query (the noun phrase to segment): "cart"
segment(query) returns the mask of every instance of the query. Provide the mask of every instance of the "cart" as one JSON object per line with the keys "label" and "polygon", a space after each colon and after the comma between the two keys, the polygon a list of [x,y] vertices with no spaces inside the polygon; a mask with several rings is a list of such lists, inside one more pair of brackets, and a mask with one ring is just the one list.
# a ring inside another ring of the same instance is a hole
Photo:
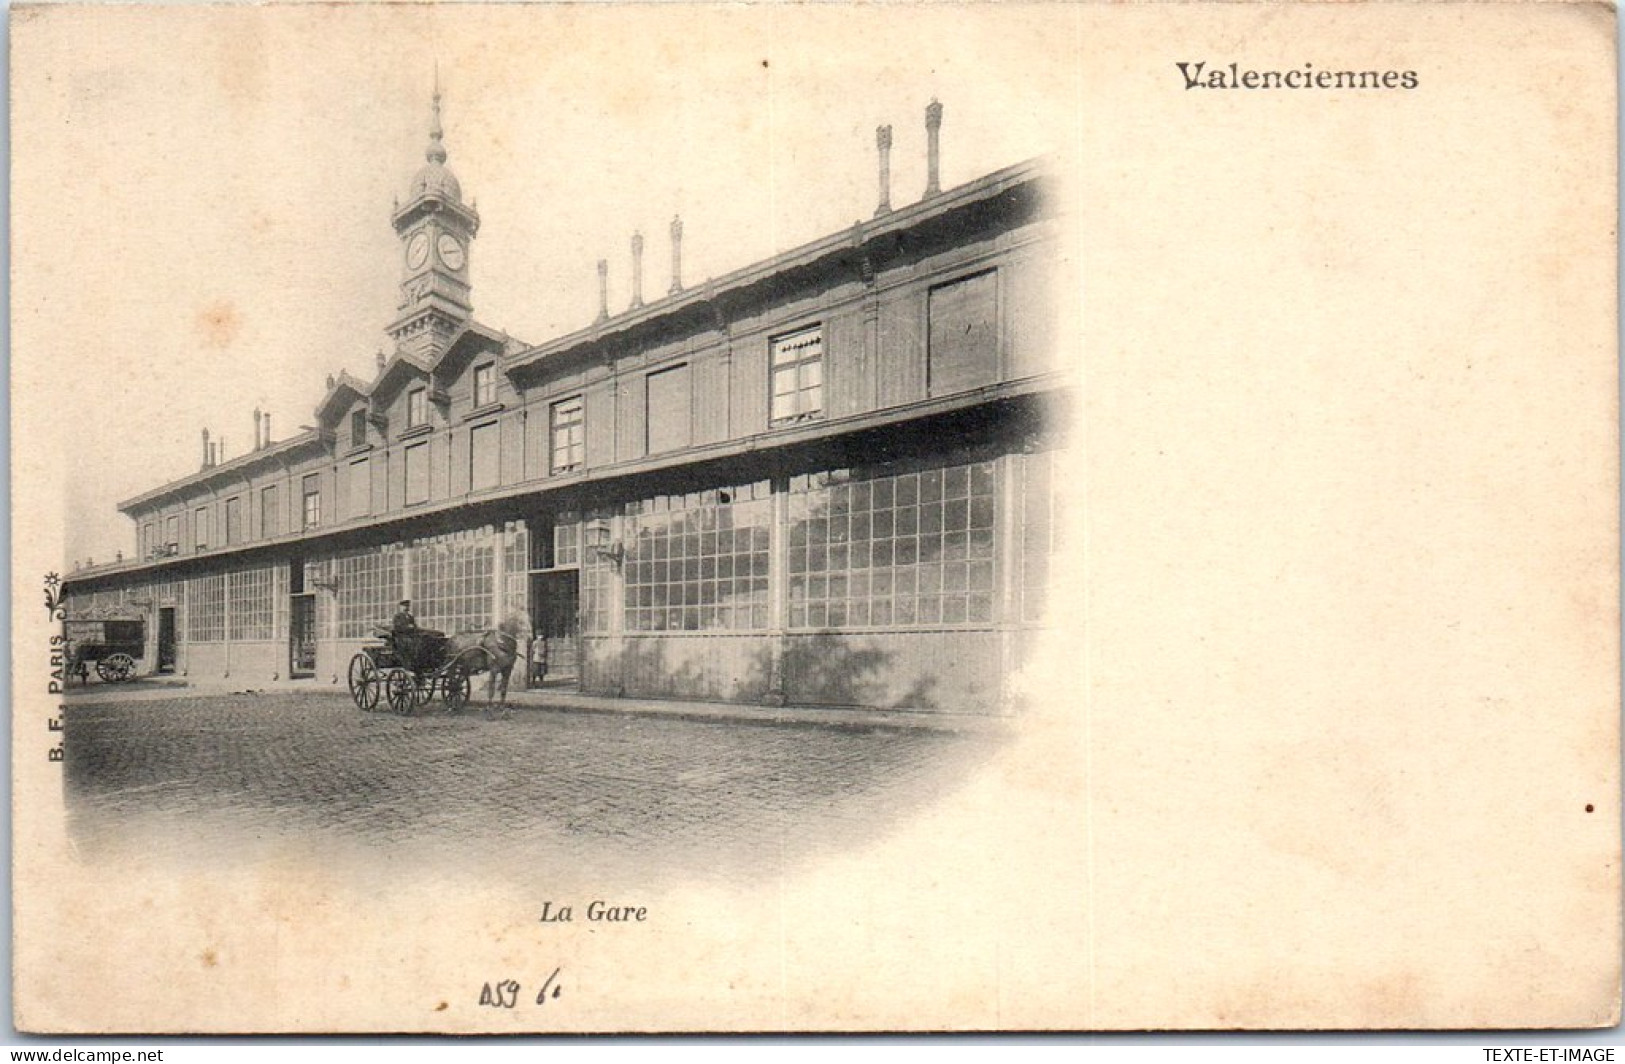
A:
{"label": "cart", "polygon": [[68,676],[76,675],[87,685],[92,666],[102,682],[115,683],[132,681],[137,675],[137,663],[144,655],[145,635],[143,622],[139,620],[71,620],[64,621],[68,650]]}
{"label": "cart", "polygon": [[448,713],[459,713],[470,699],[471,676],[486,669],[485,651],[476,646],[458,650],[444,634],[426,629],[415,632],[417,645],[410,653],[398,646],[395,632],[375,625],[372,635],[380,641],[364,647],[351,659],[348,670],[349,691],[356,706],[367,713],[375,710],[381,702],[398,715],[412,715],[432,703],[437,693]]}

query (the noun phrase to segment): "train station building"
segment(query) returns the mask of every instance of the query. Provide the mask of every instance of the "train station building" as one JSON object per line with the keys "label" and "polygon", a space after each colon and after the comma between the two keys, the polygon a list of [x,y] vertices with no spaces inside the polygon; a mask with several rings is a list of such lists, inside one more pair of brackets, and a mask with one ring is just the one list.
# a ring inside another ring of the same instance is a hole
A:
{"label": "train station building", "polygon": [[633,305],[612,312],[602,278],[597,319],[576,332],[532,345],[476,321],[470,270],[481,219],[448,166],[437,101],[426,157],[391,219],[399,238],[400,302],[388,331],[394,346],[367,381],[342,373],[324,383],[310,428],[278,440],[257,412],[253,448],[224,461],[205,435],[198,471],[121,503],[136,532],[133,558],[72,572],[64,582],[68,617],[142,622],[141,672],[342,684],[347,663],[402,598],[411,598],[420,625],[456,633],[519,617],[545,649],[546,675],[518,667],[514,680],[601,694],[988,714],[1005,710],[1010,679],[1047,621],[1049,577],[1060,542],[1057,456],[1076,373],[1056,317],[1067,254],[1048,164],[1023,162],[954,188],[937,187],[938,106],[926,109],[931,175],[922,198],[893,205],[888,175],[889,127],[879,130],[880,204],[868,220],[698,286],[681,278],[681,222],[670,228],[672,274],[644,299],[640,241],[634,241]]}

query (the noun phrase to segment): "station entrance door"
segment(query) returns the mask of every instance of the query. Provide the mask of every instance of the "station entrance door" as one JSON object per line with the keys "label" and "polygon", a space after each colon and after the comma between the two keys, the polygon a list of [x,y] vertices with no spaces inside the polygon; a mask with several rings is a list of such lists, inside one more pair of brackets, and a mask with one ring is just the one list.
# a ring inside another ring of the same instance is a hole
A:
{"label": "station entrance door", "polygon": [[[531,573],[531,619],[536,638],[536,648],[532,652],[530,686],[577,686],[580,680],[579,657],[579,574],[577,569],[557,569]],[[545,673],[541,658],[545,653]]]}

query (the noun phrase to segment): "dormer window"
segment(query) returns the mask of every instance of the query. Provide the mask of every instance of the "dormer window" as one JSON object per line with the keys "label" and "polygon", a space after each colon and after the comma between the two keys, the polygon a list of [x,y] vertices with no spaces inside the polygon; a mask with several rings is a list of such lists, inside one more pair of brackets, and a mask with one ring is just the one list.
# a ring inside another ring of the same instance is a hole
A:
{"label": "dormer window", "polygon": [[427,423],[427,389],[421,387],[410,390],[407,397],[407,428],[414,428]]}
{"label": "dormer window", "polygon": [[366,414],[364,410],[358,409],[350,414],[350,433],[352,446],[360,446],[366,442]]}
{"label": "dormer window", "polygon": [[473,383],[474,395],[473,402],[476,409],[495,403],[497,398],[495,364],[487,364],[475,368],[473,376]]}

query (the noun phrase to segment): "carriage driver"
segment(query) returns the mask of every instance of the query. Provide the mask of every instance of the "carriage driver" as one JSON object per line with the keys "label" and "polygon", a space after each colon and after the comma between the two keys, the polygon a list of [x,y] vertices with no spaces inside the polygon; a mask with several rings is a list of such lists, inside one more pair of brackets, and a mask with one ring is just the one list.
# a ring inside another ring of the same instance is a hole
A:
{"label": "carriage driver", "polygon": [[402,599],[399,604],[391,624],[392,641],[397,655],[408,661],[417,661],[419,628],[411,610],[410,599]]}

